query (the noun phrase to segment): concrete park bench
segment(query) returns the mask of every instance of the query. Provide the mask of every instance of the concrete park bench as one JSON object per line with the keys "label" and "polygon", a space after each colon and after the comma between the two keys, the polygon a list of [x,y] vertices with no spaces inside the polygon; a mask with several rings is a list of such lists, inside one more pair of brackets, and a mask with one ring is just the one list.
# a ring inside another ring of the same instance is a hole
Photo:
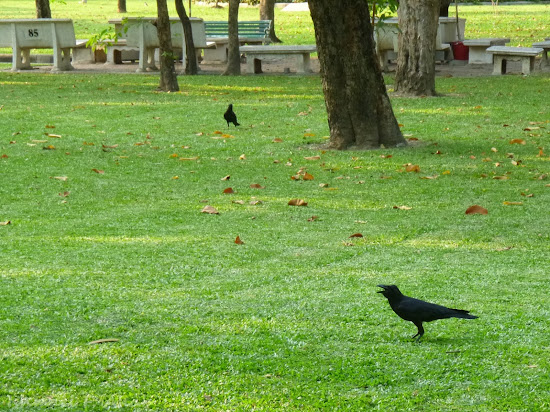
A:
{"label": "concrete park bench", "polygon": [[[229,38],[228,37],[228,21],[204,21],[205,27],[206,40],[213,43],[215,47],[204,49],[204,61],[215,61],[226,62],[227,60]],[[259,20],[255,21],[238,21],[238,27],[239,41],[240,45],[265,45],[271,42],[269,35],[272,23],[272,20]]]}
{"label": "concrete park bench", "polygon": [[53,65],[52,72],[72,70],[70,54],[71,48],[75,47],[76,43],[72,19],[0,19],[0,47],[12,48],[12,71],[31,69],[30,50],[35,49],[53,49]]}
{"label": "concrete park bench", "polygon": [[550,49],[550,39],[545,40],[547,41],[541,42],[537,42],[532,44],[532,47],[538,48],[542,48],[543,49],[542,58],[542,66],[549,66],[550,64],[548,57],[548,52]]}
{"label": "concrete park bench", "polygon": [[509,38],[480,38],[478,39],[472,39],[464,40],[464,45],[469,47],[469,64],[493,64],[493,55],[486,52],[487,48],[494,46],[504,46],[511,41]]}
{"label": "concrete park bench", "polygon": [[[159,46],[159,42],[156,24],[157,17],[130,17],[123,19],[112,19],[108,22],[115,25],[115,31],[119,34],[119,38],[115,44],[107,47],[107,64],[121,63],[124,58],[124,53],[138,52],[139,63],[137,72],[142,72],[150,70],[158,70],[155,64],[158,54],[155,53]],[[182,50],[182,58],[185,63],[186,56],[185,37],[183,31],[183,27],[179,18],[170,18],[172,47],[176,50]],[[206,41],[204,23],[203,19],[197,18],[190,18],[195,49],[201,49],[213,46]],[[197,52],[197,58],[201,53]]]}
{"label": "concrete park bench", "polygon": [[492,46],[487,49],[487,53],[493,54],[493,75],[501,75],[506,73],[506,64],[507,60],[516,61],[521,61],[522,65],[522,74],[529,75],[534,70],[535,60],[536,56],[545,51],[541,48],[513,47],[505,46]]}
{"label": "concrete park bench", "polygon": [[295,56],[296,59],[297,72],[302,73],[311,72],[310,63],[310,54],[317,51],[316,45],[311,45],[285,46],[281,45],[273,46],[258,46],[240,46],[240,52],[246,55],[247,61],[247,73],[262,73],[261,66],[262,61],[276,61]]}

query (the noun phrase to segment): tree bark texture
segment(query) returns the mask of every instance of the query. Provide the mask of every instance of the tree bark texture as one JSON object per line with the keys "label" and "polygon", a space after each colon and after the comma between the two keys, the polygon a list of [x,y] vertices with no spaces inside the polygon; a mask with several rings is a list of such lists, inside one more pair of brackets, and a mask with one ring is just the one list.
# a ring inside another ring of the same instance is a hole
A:
{"label": "tree bark texture", "polygon": [[49,0],[35,0],[37,16],[38,19],[43,18],[51,18],[51,11],[50,7]]}
{"label": "tree bark texture", "polygon": [[185,54],[186,58],[185,65],[185,74],[192,75],[196,75],[198,71],[196,52],[193,39],[191,23],[185,8],[182,0],[175,0],[175,7],[183,27],[184,34],[185,38],[186,52]]}
{"label": "tree bark texture", "polygon": [[275,31],[275,0],[260,0],[260,20],[271,20],[272,22],[270,31],[269,36],[272,42],[281,43],[281,40],[276,36]]}
{"label": "tree bark texture", "polygon": [[126,4],[126,0],[118,0],[118,13],[126,13],[127,11]]}
{"label": "tree bark texture", "polygon": [[382,144],[388,147],[397,146],[406,144],[394,115],[386,89],[376,53],[368,6],[366,0],[309,0],[309,7],[314,26],[321,71],[321,75],[330,131],[330,147],[335,149],[360,148],[379,148]]}
{"label": "tree bark texture", "polygon": [[228,36],[229,40],[228,49],[228,60],[226,68],[223,75],[241,75],[238,29],[238,24],[239,0],[229,0],[228,25]]}
{"label": "tree bark texture", "polygon": [[435,84],[435,54],[440,0],[401,0],[398,15],[398,22],[400,30],[398,44],[398,53],[395,90],[405,95],[420,96],[424,95],[431,96],[436,95]]}
{"label": "tree bark texture", "polygon": [[158,16],[157,23],[157,29],[160,48],[159,46],[160,76],[159,89],[163,91],[178,91],[179,87],[175,70],[174,55],[171,43],[171,33],[168,9],[166,0],[157,0],[157,12]]}

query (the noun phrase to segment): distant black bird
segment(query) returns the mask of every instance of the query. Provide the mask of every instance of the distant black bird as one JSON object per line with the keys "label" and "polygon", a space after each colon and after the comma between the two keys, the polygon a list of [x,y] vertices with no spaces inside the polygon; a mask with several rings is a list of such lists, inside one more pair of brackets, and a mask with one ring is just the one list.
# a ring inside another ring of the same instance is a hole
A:
{"label": "distant black bird", "polygon": [[377,292],[383,294],[388,300],[391,307],[396,314],[403,319],[412,322],[417,326],[418,330],[417,334],[412,337],[413,339],[418,336],[418,341],[424,334],[423,322],[429,322],[440,319],[453,318],[475,319],[478,317],[469,314],[469,311],[457,309],[453,309],[406,296],[401,293],[397,286],[393,285],[377,285],[384,289]]}
{"label": "distant black bird", "polygon": [[236,126],[234,127],[241,125],[237,122],[237,118],[236,115],[233,111],[233,106],[234,105],[230,104],[229,105],[225,113],[224,112],[224,117],[227,123],[227,124],[229,128],[229,124],[232,123]]}

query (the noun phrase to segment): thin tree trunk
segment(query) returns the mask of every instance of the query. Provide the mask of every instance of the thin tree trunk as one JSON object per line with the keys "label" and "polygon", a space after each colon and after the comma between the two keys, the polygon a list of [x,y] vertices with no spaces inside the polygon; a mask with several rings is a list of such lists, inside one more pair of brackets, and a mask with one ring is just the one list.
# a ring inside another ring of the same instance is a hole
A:
{"label": "thin tree trunk", "polygon": [[185,53],[186,58],[184,62],[185,68],[185,74],[192,75],[196,75],[198,72],[196,50],[194,46],[194,42],[192,32],[192,28],[190,20],[187,14],[182,0],[175,0],[175,4],[177,12],[183,27],[186,48]]}
{"label": "thin tree trunk", "polygon": [[178,91],[179,87],[175,70],[174,55],[171,43],[171,34],[168,10],[166,0],[157,0],[157,11],[158,15],[157,24],[157,29],[160,48],[159,52],[160,68],[160,78],[159,89],[163,91]]}
{"label": "thin tree trunk", "polygon": [[269,36],[272,42],[281,43],[282,41],[276,36],[275,31],[275,11],[274,13],[275,5],[275,0],[260,0],[260,20],[271,20],[272,22],[270,31]]}
{"label": "thin tree trunk", "polygon": [[118,13],[126,13],[127,11],[126,4],[126,0],[118,0]]}
{"label": "thin tree trunk", "polygon": [[51,11],[50,7],[49,0],[35,0],[37,16],[38,19],[43,18],[51,18]]}
{"label": "thin tree trunk", "polygon": [[449,7],[452,1],[453,0],[441,0],[440,5],[439,12],[439,16],[442,17],[448,17],[449,13]]}
{"label": "thin tree trunk", "polygon": [[223,75],[241,75],[238,29],[239,0],[229,0],[228,25],[228,35],[229,39],[228,50],[228,60],[226,68]]}
{"label": "thin tree trunk", "polygon": [[386,147],[406,145],[392,109],[376,54],[372,28],[369,18],[369,10],[366,0],[309,0],[309,7],[314,25],[321,70],[321,75],[330,131],[330,147],[337,149],[358,148],[379,148],[383,143]]}
{"label": "thin tree trunk", "polygon": [[401,0],[398,14],[400,30],[398,44],[398,54],[395,86],[395,90],[402,94],[407,95],[419,96],[423,95],[432,96],[436,95],[435,84],[435,54],[440,0]]}

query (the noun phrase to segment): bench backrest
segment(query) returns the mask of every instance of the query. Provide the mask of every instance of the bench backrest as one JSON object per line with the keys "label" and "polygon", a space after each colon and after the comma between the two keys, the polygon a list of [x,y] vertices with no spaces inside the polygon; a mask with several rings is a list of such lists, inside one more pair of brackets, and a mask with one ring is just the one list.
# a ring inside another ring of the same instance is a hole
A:
{"label": "bench backrest", "polygon": [[[268,38],[272,22],[271,20],[260,20],[256,21],[238,21],[238,27],[239,37],[256,38]],[[205,30],[207,38],[224,37],[228,37],[228,21],[205,21]]]}
{"label": "bench backrest", "polygon": [[0,19],[0,47],[12,47],[16,46],[24,48],[53,48],[55,42],[58,47],[63,48],[74,47],[76,43],[73,24],[72,20],[68,19]]}
{"label": "bench backrest", "polygon": [[[125,20],[126,27],[123,26],[122,21],[114,20],[108,21],[115,25],[116,31],[123,34],[127,41],[128,46],[140,46],[140,36],[143,34],[144,47],[159,47],[159,42],[157,29],[155,25],[156,18],[129,18]],[[203,20],[196,18],[190,18],[193,37],[195,47],[207,47]],[[177,48],[181,48],[184,43],[184,36],[182,24],[179,18],[170,18],[172,47]]]}

